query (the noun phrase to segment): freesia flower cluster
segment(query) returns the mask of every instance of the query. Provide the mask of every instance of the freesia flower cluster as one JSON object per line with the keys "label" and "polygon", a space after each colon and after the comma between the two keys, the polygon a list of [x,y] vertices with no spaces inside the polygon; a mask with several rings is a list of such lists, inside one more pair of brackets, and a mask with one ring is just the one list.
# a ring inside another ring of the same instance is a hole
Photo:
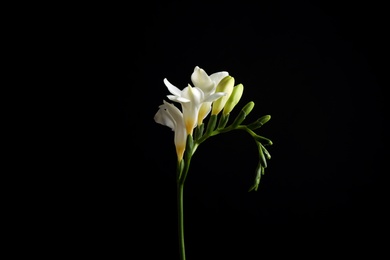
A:
{"label": "freesia flower cluster", "polygon": [[[209,138],[218,134],[225,133],[234,130],[243,130],[250,134],[256,142],[259,153],[259,162],[256,171],[256,175],[254,183],[249,190],[257,190],[262,176],[267,165],[267,159],[272,158],[264,146],[272,145],[272,141],[267,138],[256,134],[253,130],[257,129],[270,120],[270,115],[263,116],[248,125],[242,124],[246,117],[252,110],[254,106],[254,102],[248,102],[240,111],[234,120],[228,125],[230,114],[242,97],[243,91],[243,84],[235,85],[235,80],[228,72],[224,71],[214,73],[209,75],[202,69],[196,66],[191,76],[191,80],[193,85],[189,84],[181,90],[166,79],[163,81],[171,94],[166,97],[174,103],[169,103],[164,99],[153,119],[158,123],[170,127],[174,132],[174,143],[176,148],[177,158],[177,192],[180,259],[186,260],[184,237],[183,192],[184,183],[189,170],[191,159],[200,144]],[[177,103],[181,110],[173,104]],[[205,120],[210,113],[208,120]]]}
{"label": "freesia flower cluster", "polygon": [[[198,146],[208,138],[212,136],[234,130],[244,130],[250,134],[254,139],[258,147],[259,153],[259,163],[256,172],[257,172],[254,185],[250,188],[257,190],[258,185],[267,165],[266,160],[272,158],[264,146],[272,145],[272,141],[267,138],[258,135],[252,131],[257,129],[270,120],[270,116],[266,115],[247,125],[241,124],[254,107],[254,102],[250,102],[243,107],[238,115],[229,126],[228,124],[229,118],[231,112],[241,99],[243,92],[243,85],[239,84],[235,85],[235,79],[225,71],[217,72],[209,75],[200,67],[196,66],[191,76],[191,81],[193,85],[189,84],[181,90],[166,79],[162,80],[171,94],[166,97],[175,103],[169,103],[163,99],[163,105],[160,105],[154,119],[157,123],[170,127],[174,132],[174,142],[176,149],[178,164],[178,179],[184,178],[188,170],[191,158]],[[205,119],[210,113],[211,115],[205,124]],[[173,104],[179,104],[180,109]]]}

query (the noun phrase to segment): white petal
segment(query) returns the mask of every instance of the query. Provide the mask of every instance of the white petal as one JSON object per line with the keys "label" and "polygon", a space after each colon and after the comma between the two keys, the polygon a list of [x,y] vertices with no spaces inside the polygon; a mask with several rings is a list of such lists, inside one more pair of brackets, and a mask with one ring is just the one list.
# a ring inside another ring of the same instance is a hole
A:
{"label": "white petal", "polygon": [[174,132],[176,124],[172,116],[165,110],[165,106],[160,106],[160,108],[157,112],[154,117],[154,119],[157,123],[170,127]]}
{"label": "white petal", "polygon": [[216,93],[215,93],[207,97],[204,101],[205,102],[210,102],[215,100],[221,97],[226,95],[226,93],[224,92],[218,92]]}
{"label": "white petal", "polygon": [[180,97],[172,95],[167,95],[167,96],[170,100],[175,101],[181,103],[187,103],[191,101],[191,100],[188,99],[183,97]]}
{"label": "white petal", "polygon": [[214,86],[215,86],[213,82],[204,70],[196,66],[191,76],[191,80],[195,87],[197,87],[201,89],[205,92],[207,93],[213,90]]}
{"label": "white petal", "polygon": [[177,96],[181,96],[181,90],[177,88],[177,87],[172,84],[165,78],[164,81],[165,84],[168,89],[173,95]]}
{"label": "white petal", "polygon": [[198,124],[199,126],[202,122],[207,116],[211,111],[212,106],[212,102],[203,102],[201,106],[198,113]]}
{"label": "white petal", "polygon": [[229,75],[229,73],[225,71],[220,72],[214,73],[210,75],[211,80],[216,84],[214,85],[218,85],[218,83],[225,77]]}
{"label": "white petal", "polygon": [[177,107],[172,104],[165,101],[164,100],[165,107],[171,116],[172,116],[176,123],[182,120],[182,113]]}
{"label": "white petal", "polygon": [[202,101],[203,103],[204,95],[203,91],[199,88],[195,87],[191,87],[189,84],[187,87],[183,89],[182,94],[183,97],[190,100],[197,106],[198,104],[199,106]]}

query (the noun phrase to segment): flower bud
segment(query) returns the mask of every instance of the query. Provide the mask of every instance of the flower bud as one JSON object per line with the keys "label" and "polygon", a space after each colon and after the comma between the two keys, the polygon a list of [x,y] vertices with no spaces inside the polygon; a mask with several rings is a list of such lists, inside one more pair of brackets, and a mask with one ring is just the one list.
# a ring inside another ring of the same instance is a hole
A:
{"label": "flower bud", "polygon": [[265,156],[262,148],[262,144],[260,142],[256,142],[258,147],[259,155],[260,159],[260,163],[263,168],[267,168],[267,164]]}
{"label": "flower bud", "polygon": [[254,106],[254,102],[252,101],[251,101],[247,103],[242,109],[232,124],[233,129],[234,128],[241,124],[246,117],[252,110]]}
{"label": "flower bud", "polygon": [[254,130],[261,127],[263,125],[271,119],[271,116],[269,115],[265,115],[258,119],[254,122],[246,126],[252,130]]}
{"label": "flower bud", "polygon": [[222,92],[226,93],[226,95],[219,98],[213,102],[211,115],[218,115],[220,112],[224,107],[227,101],[232,93],[234,85],[234,78],[230,76],[225,76],[219,83],[216,88],[215,92]]}
{"label": "flower bud", "polygon": [[247,103],[242,109],[246,114],[247,115],[251,112],[254,107],[255,103],[252,101],[251,101]]}
{"label": "flower bud", "polygon": [[267,149],[262,145],[261,144],[261,149],[262,149],[264,154],[269,161],[271,158],[271,156]]}
{"label": "flower bud", "polygon": [[257,135],[253,137],[255,138],[255,140],[263,144],[264,145],[271,145],[274,143],[271,140],[262,136]]}
{"label": "flower bud", "polygon": [[264,175],[264,169],[260,163],[258,163],[258,165],[256,169],[256,174],[255,178],[254,183],[249,189],[248,192],[252,191],[253,190],[257,191],[258,189],[259,183],[260,185],[261,176]]}
{"label": "flower bud", "polygon": [[224,107],[223,112],[224,115],[229,114],[237,104],[241,98],[243,93],[243,85],[241,84],[237,84],[233,89],[231,94]]}

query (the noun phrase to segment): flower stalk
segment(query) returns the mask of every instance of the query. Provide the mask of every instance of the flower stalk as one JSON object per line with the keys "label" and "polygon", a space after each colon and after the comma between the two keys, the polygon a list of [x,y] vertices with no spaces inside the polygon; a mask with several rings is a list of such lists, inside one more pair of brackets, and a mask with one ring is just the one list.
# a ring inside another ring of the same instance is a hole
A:
{"label": "flower stalk", "polygon": [[177,171],[177,201],[178,223],[178,230],[179,246],[180,260],[185,260],[186,258],[185,250],[184,231],[184,205],[183,201],[184,197],[184,184],[188,173],[191,160],[193,152],[193,139],[191,135],[188,135],[186,145],[185,159],[181,160],[178,164]]}

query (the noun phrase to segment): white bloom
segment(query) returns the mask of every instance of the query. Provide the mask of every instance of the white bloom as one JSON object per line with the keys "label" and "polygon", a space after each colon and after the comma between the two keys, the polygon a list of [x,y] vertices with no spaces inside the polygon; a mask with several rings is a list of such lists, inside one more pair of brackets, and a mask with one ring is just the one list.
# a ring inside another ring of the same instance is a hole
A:
{"label": "white bloom", "polygon": [[[214,73],[209,76],[204,70],[196,66],[191,76],[191,80],[195,87],[201,89],[206,96],[214,94],[217,86],[221,80],[225,77],[229,75],[229,73],[225,71],[219,72]],[[209,114],[211,110],[212,102],[203,102],[199,110],[198,119],[197,125],[200,125],[203,121],[205,117]],[[223,96],[219,94],[221,96]]]}
{"label": "white bloom", "polygon": [[158,110],[153,119],[158,123],[170,127],[174,132],[174,140],[178,161],[182,160],[186,145],[187,132],[184,123],[183,115],[181,111],[174,105],[169,103],[164,100],[162,105],[160,105]]}
{"label": "white bloom", "polygon": [[[214,91],[208,91],[205,93],[201,88],[197,87],[192,87],[190,84],[182,90],[173,85],[165,78],[164,82],[166,86],[172,95],[167,96],[170,100],[181,103],[184,121],[187,133],[192,135],[193,129],[197,126],[198,120],[198,115],[201,107],[203,103],[207,102],[211,102],[226,94],[222,92],[218,93],[214,93],[215,87],[213,87]],[[205,85],[201,85],[204,87]],[[213,85],[214,83],[210,84]]]}

